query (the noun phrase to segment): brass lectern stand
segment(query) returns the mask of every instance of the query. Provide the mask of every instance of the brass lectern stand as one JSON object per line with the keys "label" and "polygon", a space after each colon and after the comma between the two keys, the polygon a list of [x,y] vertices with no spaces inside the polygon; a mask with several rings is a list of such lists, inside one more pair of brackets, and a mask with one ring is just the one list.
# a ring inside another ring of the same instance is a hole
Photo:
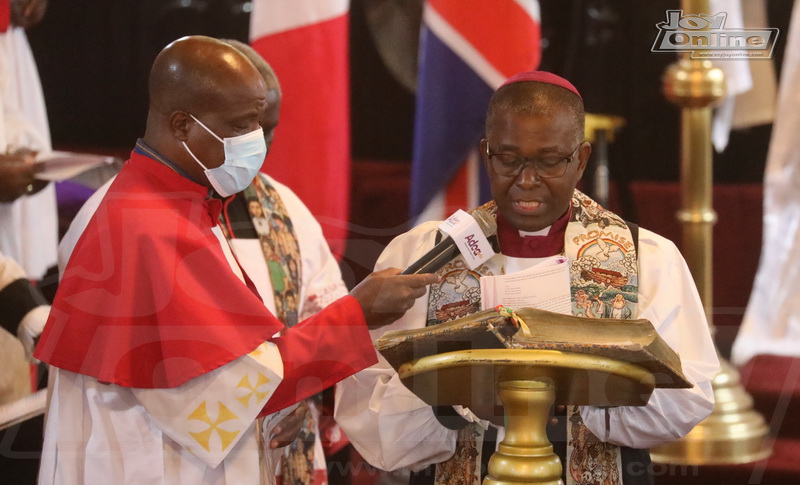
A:
{"label": "brass lectern stand", "polygon": [[655,386],[655,376],[642,366],[605,357],[549,350],[517,349],[477,349],[447,352],[424,357],[405,363],[398,368],[398,375],[409,389],[430,405],[462,405],[476,409],[495,403],[497,395],[504,408],[506,435],[491,458],[485,484],[561,484],[562,465],[547,437],[546,428],[550,409],[554,402],[576,405],[611,406],[634,406],[646,404]]}

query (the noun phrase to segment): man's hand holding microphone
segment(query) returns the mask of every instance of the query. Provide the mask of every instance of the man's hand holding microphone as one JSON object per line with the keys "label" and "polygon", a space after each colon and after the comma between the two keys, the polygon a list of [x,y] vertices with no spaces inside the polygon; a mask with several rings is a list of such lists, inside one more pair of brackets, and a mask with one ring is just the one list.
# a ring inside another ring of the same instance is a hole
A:
{"label": "man's hand holding microphone", "polygon": [[415,300],[426,293],[426,286],[439,281],[439,277],[436,273],[400,275],[401,270],[397,268],[388,268],[369,275],[349,293],[361,304],[368,327],[374,329],[390,324],[405,314],[413,305]]}
{"label": "man's hand holding microphone", "polygon": [[473,269],[495,254],[495,247],[497,227],[494,215],[489,204],[476,209],[470,214],[459,210],[439,226],[447,236],[417,261],[401,272],[399,268],[389,268],[371,274],[349,293],[361,303],[368,326],[372,329],[387,325],[402,317],[413,305],[415,300],[426,293],[426,286],[437,282],[441,279],[435,272],[459,255],[463,255],[468,266]]}

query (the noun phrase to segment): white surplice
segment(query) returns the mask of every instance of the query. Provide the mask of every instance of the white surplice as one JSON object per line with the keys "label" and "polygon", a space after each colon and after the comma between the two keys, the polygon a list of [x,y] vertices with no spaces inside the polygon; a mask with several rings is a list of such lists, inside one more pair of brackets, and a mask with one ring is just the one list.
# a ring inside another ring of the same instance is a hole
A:
{"label": "white surplice", "polygon": [[[635,448],[647,448],[679,438],[710,413],[714,403],[710,380],[716,375],[719,363],[707,326],[704,311],[687,266],[673,242],[644,229],[640,229],[638,250],[639,266],[639,318],[648,319],[668,345],[680,354],[684,374],[696,386],[691,389],[656,389],[646,406],[609,408],[610,426],[606,431],[605,409],[584,406],[579,409],[586,426],[601,440]],[[335,418],[358,451],[371,464],[386,471],[406,467],[416,470],[448,459],[455,450],[457,432],[441,426],[430,407],[408,390],[388,363],[381,357],[379,363],[337,383]],[[394,266],[403,269],[433,247],[438,222],[423,224],[393,240],[379,258],[376,269]],[[389,330],[422,328],[426,322],[428,297],[423,295],[403,317],[393,324],[372,332],[373,340]],[[540,261],[496,255],[487,262],[498,275],[502,267],[522,269]]]}
{"label": "white surplice", "polygon": [[767,159],[764,181],[763,245],[759,265],[748,304],[731,353],[733,363],[743,365],[756,355],[767,354],[800,358],[800,300],[797,296],[797,286],[800,282],[800,265],[797,260],[800,241],[800,153],[797,149],[797,133],[800,126],[800,1],[795,1],[780,81],[777,112]]}
{"label": "white surplice", "polygon": [[[39,76],[32,53],[23,28],[11,27],[4,33],[0,33],[0,120],[0,151],[4,152],[9,149],[26,148],[36,151],[47,151],[51,149],[49,126]],[[17,262],[30,278],[40,279],[48,268],[56,264],[56,248],[58,241],[58,225],[55,189],[52,183],[36,194],[23,196],[12,202],[0,204],[0,251]]]}
{"label": "white surplice", "polygon": [[[40,484],[118,483],[211,484],[251,484],[272,483],[281,450],[268,453],[264,469],[259,462],[259,448],[271,438],[270,430],[291,408],[266,418],[263,440],[259,438],[255,417],[279,382],[282,371],[281,356],[274,344],[265,343],[255,351],[173,389],[132,389],[98,383],[96,379],[51,367],[50,400],[45,427],[46,438],[40,473]],[[285,186],[269,178],[270,182],[277,190],[294,225],[302,260],[302,281],[299,308],[300,320],[305,319],[347,293],[337,262],[330,252],[319,225],[299,198]],[[234,272],[242,275],[230,249],[256,286],[267,308],[274,313],[271,281],[258,239],[234,239],[230,248],[218,228],[215,232]],[[111,183],[113,178],[97,191],[82,207],[59,246],[59,265],[63,270],[76,243]]]}

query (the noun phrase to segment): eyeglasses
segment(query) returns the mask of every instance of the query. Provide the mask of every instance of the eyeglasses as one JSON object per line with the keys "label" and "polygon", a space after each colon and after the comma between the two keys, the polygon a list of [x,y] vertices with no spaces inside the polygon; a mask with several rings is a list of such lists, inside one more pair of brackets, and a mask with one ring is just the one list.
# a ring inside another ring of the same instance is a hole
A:
{"label": "eyeglasses", "polygon": [[521,157],[515,154],[507,153],[492,153],[487,142],[486,147],[486,153],[493,171],[500,176],[515,177],[520,174],[523,169],[526,165],[531,164],[536,174],[540,178],[556,178],[561,177],[566,173],[567,165],[574,157],[578,150],[582,146],[583,142],[582,140],[569,156]]}

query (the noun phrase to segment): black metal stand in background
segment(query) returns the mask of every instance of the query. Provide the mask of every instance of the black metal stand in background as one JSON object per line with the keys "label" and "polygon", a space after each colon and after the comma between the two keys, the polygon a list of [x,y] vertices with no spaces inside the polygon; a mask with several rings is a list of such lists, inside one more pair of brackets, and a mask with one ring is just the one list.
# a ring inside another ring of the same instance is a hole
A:
{"label": "black metal stand in background", "polygon": [[609,160],[609,143],[614,141],[615,132],[625,124],[625,119],[616,116],[586,113],[585,138],[593,145],[592,162],[593,170],[590,171],[591,176],[587,181],[590,185],[588,191],[590,196],[603,207],[608,207],[610,195],[609,190],[610,175]]}

